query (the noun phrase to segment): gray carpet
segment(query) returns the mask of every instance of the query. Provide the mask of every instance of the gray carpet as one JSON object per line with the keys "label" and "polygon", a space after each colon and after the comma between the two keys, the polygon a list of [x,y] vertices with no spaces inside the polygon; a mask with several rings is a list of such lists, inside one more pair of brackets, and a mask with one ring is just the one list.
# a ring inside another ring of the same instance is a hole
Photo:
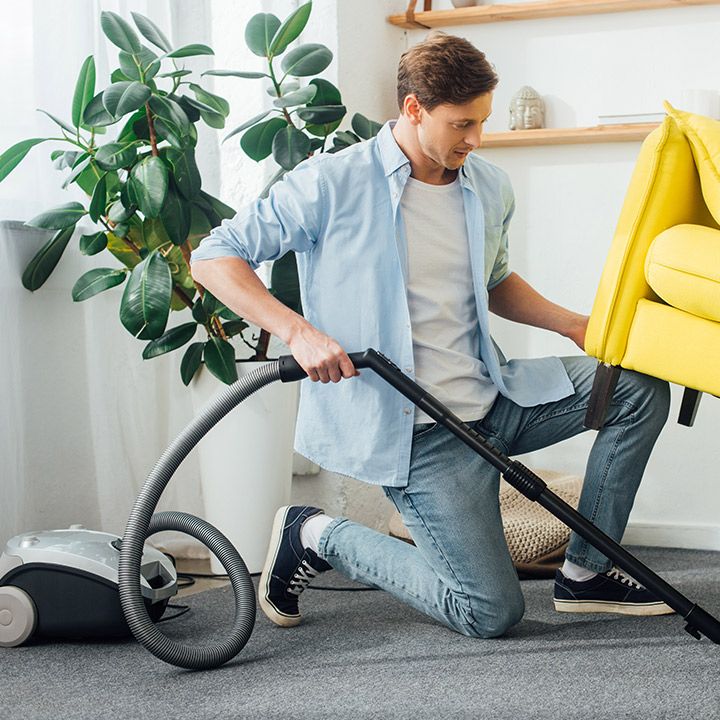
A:
{"label": "gray carpet", "polygon": [[[134,642],[48,644],[0,650],[0,715],[1,719],[194,718],[501,718],[521,719],[664,718],[720,719],[720,647],[705,639],[698,641],[685,632],[679,617],[630,618],[613,615],[572,615],[555,613],[551,603],[552,581],[530,580],[522,582],[528,608],[524,620],[502,639],[471,640],[446,629],[381,592],[347,592],[308,590],[302,598],[303,625],[289,629],[276,628],[260,613],[249,643],[236,659],[220,669],[203,672],[185,671],[163,664]],[[634,548],[639,558],[709,612],[720,616],[720,553]],[[230,625],[233,607],[230,589],[201,593],[185,600],[194,610],[162,626],[169,635],[189,642],[204,635],[219,638]],[[353,584],[331,571],[320,578],[318,584],[348,587]]]}

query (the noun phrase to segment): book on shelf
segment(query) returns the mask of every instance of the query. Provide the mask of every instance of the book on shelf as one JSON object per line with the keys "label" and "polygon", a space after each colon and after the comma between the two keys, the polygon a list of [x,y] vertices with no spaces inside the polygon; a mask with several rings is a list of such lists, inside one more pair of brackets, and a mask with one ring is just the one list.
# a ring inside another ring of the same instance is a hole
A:
{"label": "book on shelf", "polygon": [[664,119],[667,113],[662,112],[658,113],[640,113],[630,114],[598,115],[598,125],[640,124],[649,123],[661,123]]}

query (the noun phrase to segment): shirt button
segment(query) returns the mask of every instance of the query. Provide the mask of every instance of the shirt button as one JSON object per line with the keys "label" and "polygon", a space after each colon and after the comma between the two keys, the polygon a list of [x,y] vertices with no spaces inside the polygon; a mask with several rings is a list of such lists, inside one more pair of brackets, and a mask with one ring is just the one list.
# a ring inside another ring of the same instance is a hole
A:
{"label": "shirt button", "polygon": [[411,411],[411,409],[409,408],[405,408],[404,407],[403,412],[405,415],[409,415]]}
{"label": "shirt button", "polygon": [[412,367],[406,367],[405,370],[406,373],[412,373],[413,369]]}

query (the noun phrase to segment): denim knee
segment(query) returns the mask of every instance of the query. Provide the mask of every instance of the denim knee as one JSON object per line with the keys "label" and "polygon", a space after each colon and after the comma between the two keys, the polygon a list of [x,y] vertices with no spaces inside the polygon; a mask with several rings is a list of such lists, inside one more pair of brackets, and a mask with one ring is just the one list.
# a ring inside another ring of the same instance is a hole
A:
{"label": "denim knee", "polygon": [[525,609],[525,602],[522,593],[518,592],[517,594],[500,598],[489,606],[485,600],[481,607],[473,608],[473,620],[463,628],[462,633],[470,637],[487,639],[501,636],[522,619]]}
{"label": "denim knee", "polygon": [[661,427],[668,418],[670,407],[670,387],[667,381],[651,376],[636,372],[628,373],[628,377],[632,378],[633,400],[635,405],[647,408],[650,414],[656,418]]}

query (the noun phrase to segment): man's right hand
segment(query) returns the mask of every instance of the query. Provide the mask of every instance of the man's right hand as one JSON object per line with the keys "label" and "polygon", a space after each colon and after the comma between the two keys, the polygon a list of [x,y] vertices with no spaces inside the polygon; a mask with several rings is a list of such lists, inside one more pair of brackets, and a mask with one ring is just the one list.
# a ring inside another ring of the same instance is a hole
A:
{"label": "man's right hand", "polygon": [[307,374],[309,379],[315,382],[327,383],[331,381],[336,383],[345,378],[349,378],[360,375],[347,354],[337,342],[308,323],[306,323],[293,333],[288,342],[291,353],[294,358]]}

